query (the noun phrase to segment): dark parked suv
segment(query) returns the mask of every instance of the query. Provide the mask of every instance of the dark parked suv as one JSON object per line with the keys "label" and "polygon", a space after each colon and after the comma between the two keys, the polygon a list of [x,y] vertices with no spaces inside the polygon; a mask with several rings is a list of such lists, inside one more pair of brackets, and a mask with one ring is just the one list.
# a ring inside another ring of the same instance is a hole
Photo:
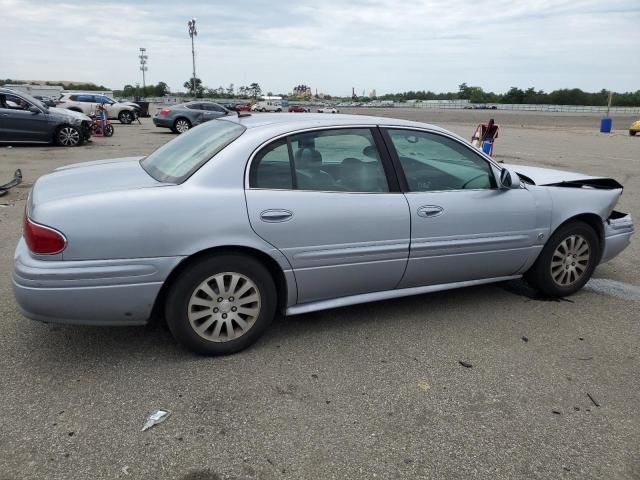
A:
{"label": "dark parked suv", "polygon": [[0,88],[0,143],[54,143],[64,146],[79,146],[91,137],[91,119],[83,114],[53,107],[49,107],[40,101],[29,95],[6,88]]}

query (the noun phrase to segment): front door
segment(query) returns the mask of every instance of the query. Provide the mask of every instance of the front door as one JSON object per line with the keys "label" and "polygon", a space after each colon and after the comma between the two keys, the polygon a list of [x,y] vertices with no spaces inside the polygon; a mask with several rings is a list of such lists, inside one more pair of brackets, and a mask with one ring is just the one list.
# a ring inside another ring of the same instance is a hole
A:
{"label": "front door", "polygon": [[400,285],[400,288],[440,284],[506,276],[516,274],[534,252],[537,233],[535,203],[532,195],[525,189],[500,189],[497,185],[494,166],[470,147],[448,136],[426,131],[390,128],[386,130],[385,138],[400,171],[411,213],[411,251],[406,273]]}
{"label": "front door", "polygon": [[388,161],[381,158],[374,130],[367,128],[342,128],[338,129],[318,129],[279,139],[261,149],[254,157],[249,172],[249,187],[246,194],[250,222],[256,233],[284,253],[293,268],[297,282],[299,303],[357,294],[394,289],[401,279],[407,263],[410,233],[409,211],[405,197],[393,182]]}

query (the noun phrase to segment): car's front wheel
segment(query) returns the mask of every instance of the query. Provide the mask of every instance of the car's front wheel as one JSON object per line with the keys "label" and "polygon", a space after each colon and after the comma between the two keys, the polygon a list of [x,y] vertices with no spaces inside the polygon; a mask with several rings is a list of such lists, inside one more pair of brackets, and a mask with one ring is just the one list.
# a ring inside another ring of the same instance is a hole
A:
{"label": "car's front wheel", "polygon": [[187,131],[191,128],[191,124],[189,120],[185,118],[178,118],[174,123],[173,128],[172,130],[178,133],[183,133]]}
{"label": "car's front wheel", "polygon": [[134,119],[134,115],[131,111],[125,110],[120,112],[118,116],[118,120],[123,124],[130,124],[132,123]]}
{"label": "car's front wheel", "polygon": [[268,270],[258,261],[250,257],[238,254],[207,257],[193,264],[184,271],[172,285],[168,294],[165,309],[167,322],[172,333],[179,342],[194,352],[205,355],[220,355],[234,353],[246,348],[259,338],[271,322],[275,314],[277,299],[275,284]]}
{"label": "car's front wheel", "polygon": [[82,131],[78,128],[74,126],[70,125],[63,125],[56,130],[55,135],[55,142],[57,145],[70,147],[77,146],[81,145],[84,141],[84,135]]}
{"label": "car's front wheel", "polygon": [[592,227],[581,221],[574,221],[559,228],[551,237],[543,249],[540,255],[525,277],[528,282],[544,294],[555,297],[559,297],[571,295],[581,289],[591,277],[600,257],[600,248],[598,236]]}

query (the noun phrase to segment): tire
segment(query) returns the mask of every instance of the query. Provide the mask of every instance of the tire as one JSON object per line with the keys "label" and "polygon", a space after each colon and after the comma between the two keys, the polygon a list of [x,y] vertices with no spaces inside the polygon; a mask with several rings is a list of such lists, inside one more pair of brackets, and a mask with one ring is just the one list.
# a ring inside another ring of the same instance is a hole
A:
{"label": "tire", "polygon": [[105,137],[109,137],[113,136],[114,132],[114,127],[110,124],[106,124],[108,125],[105,125],[103,133]]}
{"label": "tire", "polygon": [[572,295],[583,287],[590,278],[600,258],[600,243],[597,235],[592,227],[581,221],[573,221],[557,229],[546,244],[535,263],[525,275],[527,282],[542,293],[552,297],[562,297]]}
{"label": "tire", "polygon": [[62,125],[56,129],[54,137],[55,143],[60,146],[70,147],[79,146],[83,144],[85,139],[85,135],[80,128],[70,125]]}
{"label": "tire", "polygon": [[180,134],[185,132],[189,130],[192,126],[191,122],[186,118],[182,117],[175,119],[172,130],[175,132]]}
{"label": "tire", "polygon": [[629,130],[629,135],[631,136],[635,136],[637,132],[638,131],[633,130]]}
{"label": "tire", "polygon": [[[165,314],[169,328],[177,341],[193,352],[203,355],[224,355],[241,351],[256,341],[264,332],[274,318],[277,302],[277,294],[274,282],[267,269],[259,262],[251,257],[239,254],[211,255],[193,264],[180,274],[169,289],[165,306]],[[218,286],[221,279],[224,292]],[[240,292],[241,297],[237,298],[232,295]],[[233,333],[229,339],[229,327]],[[195,329],[202,327],[201,334]]]}
{"label": "tire", "polygon": [[118,115],[118,120],[119,120],[121,124],[130,124],[132,123],[134,119],[134,113],[128,110],[122,110]]}
{"label": "tire", "polygon": [[276,110],[277,113],[282,112],[282,109],[279,108],[277,109]]}

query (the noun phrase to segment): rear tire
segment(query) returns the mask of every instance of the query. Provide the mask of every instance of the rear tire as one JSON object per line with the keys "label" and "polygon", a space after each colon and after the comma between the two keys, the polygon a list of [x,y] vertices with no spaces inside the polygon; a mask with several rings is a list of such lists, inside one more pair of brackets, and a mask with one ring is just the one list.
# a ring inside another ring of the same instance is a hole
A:
{"label": "rear tire", "polygon": [[58,128],[55,133],[54,138],[56,144],[60,146],[70,147],[79,146],[83,144],[85,139],[85,136],[81,129],[71,125],[63,125]]}
{"label": "rear tire", "polygon": [[187,119],[182,117],[175,120],[173,126],[172,131],[173,131],[179,134],[183,133],[189,130],[192,126],[191,122]]}
{"label": "rear tire", "polygon": [[635,136],[637,132],[638,131],[633,130],[629,130],[630,137],[631,136]]}
{"label": "rear tire", "polygon": [[193,264],[178,277],[170,288],[165,306],[165,313],[168,326],[176,340],[193,352],[203,355],[222,355],[234,353],[244,349],[256,341],[264,332],[275,316],[277,301],[277,294],[274,282],[267,269],[259,262],[251,257],[239,254],[225,254],[206,257]]}
{"label": "rear tire", "polygon": [[103,134],[105,137],[109,137],[113,136],[114,132],[114,127],[110,124],[106,124],[108,125],[105,125],[103,130]]}
{"label": "rear tire", "polygon": [[529,271],[525,274],[525,278],[529,284],[544,294],[553,297],[562,297],[572,295],[583,287],[591,277],[600,257],[600,243],[597,235],[592,227],[581,221],[574,221],[561,227],[552,235],[534,264]]}

